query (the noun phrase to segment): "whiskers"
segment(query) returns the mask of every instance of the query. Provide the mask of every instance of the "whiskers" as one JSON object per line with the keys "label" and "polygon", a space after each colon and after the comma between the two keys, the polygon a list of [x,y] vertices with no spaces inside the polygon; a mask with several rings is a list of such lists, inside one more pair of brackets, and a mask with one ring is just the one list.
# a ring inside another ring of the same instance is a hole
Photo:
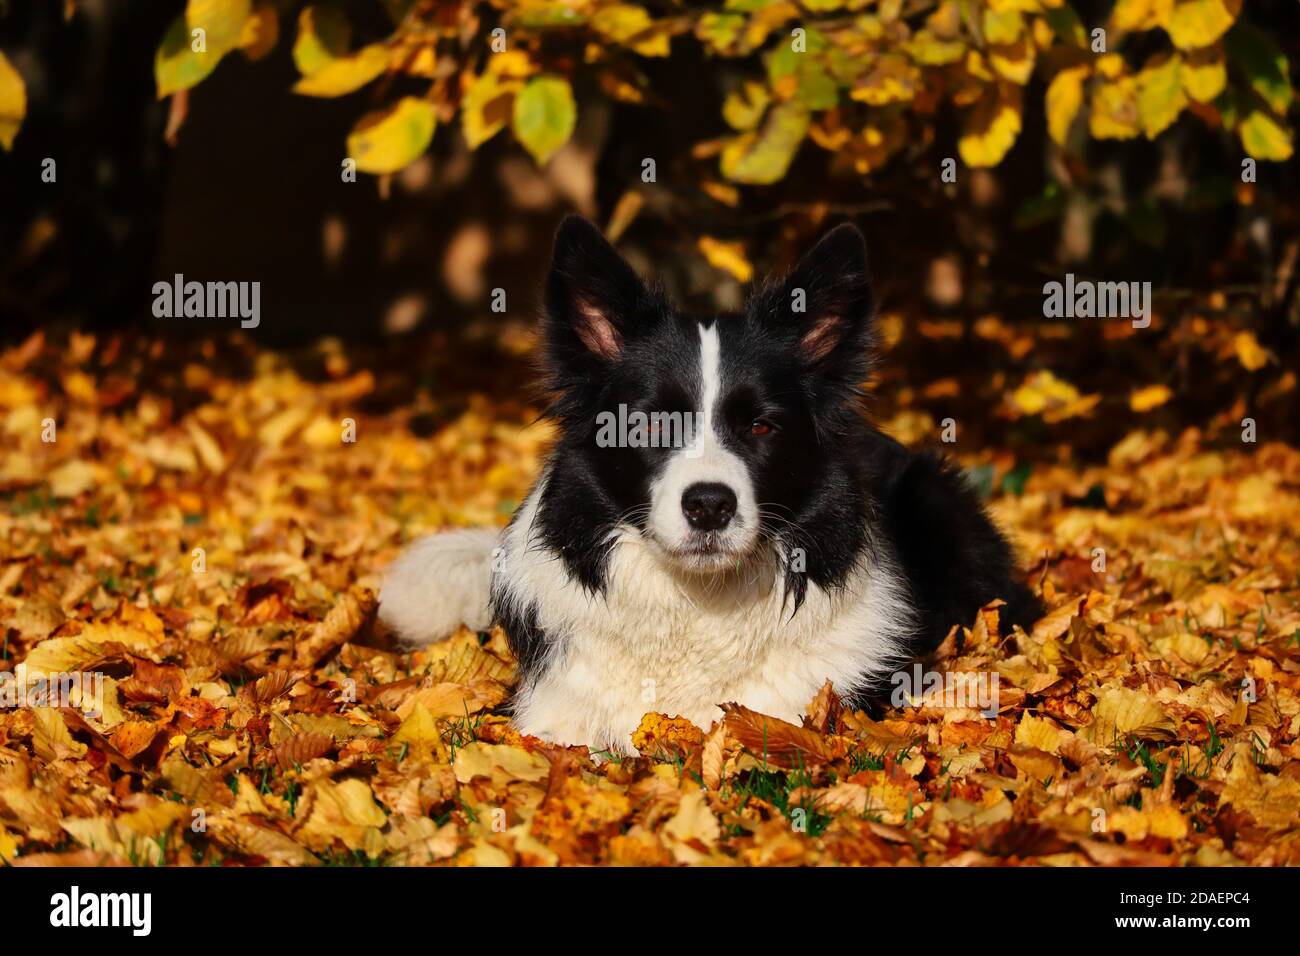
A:
{"label": "whiskers", "polygon": [[[781,554],[788,570],[792,557],[789,552],[794,549],[802,550],[806,559],[804,568],[814,555],[820,555],[821,546],[795,519],[793,510],[777,503],[765,502],[758,505],[760,520],[760,536],[775,548]],[[786,517],[773,509],[780,509],[789,513],[790,517]],[[769,524],[776,527],[764,527]]]}

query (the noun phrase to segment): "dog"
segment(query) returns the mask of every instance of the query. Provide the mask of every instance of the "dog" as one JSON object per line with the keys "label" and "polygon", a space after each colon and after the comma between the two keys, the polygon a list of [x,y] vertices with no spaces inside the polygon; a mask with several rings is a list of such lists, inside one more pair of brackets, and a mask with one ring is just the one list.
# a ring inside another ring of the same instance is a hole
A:
{"label": "dog", "polygon": [[535,484],[503,532],[475,530],[434,535],[416,542],[393,564],[381,589],[379,615],[401,638],[421,644],[445,637],[462,624],[481,630],[500,623],[519,662],[521,680],[510,708],[519,731],[548,741],[630,753],[632,735],[647,711],[679,715],[706,729],[731,701],[794,723],[827,680],[853,707],[878,704],[889,675],[934,649],[954,624],[970,625],[981,606],[1001,597],[1003,621],[1028,627],[1042,611],[1031,590],[1015,578],[1012,551],[959,471],[937,454],[912,452],[874,428],[862,413],[862,386],[872,370],[875,307],[863,234],[852,224],[841,225],[824,236],[786,277],[760,286],[740,313],[701,317],[678,311],[659,288],[646,284],[591,223],[570,216],[558,229],[544,295],[542,379],[559,437]]}

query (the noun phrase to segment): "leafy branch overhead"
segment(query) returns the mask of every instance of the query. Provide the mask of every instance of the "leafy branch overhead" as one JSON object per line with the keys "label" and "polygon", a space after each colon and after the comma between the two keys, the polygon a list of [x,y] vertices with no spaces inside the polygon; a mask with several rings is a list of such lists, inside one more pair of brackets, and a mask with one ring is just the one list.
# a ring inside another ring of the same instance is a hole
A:
{"label": "leafy branch overhead", "polygon": [[[1091,140],[1153,139],[1190,113],[1196,122],[1235,133],[1248,157],[1284,161],[1293,153],[1293,132],[1286,116],[1294,99],[1287,58],[1262,25],[1244,18],[1241,0],[1117,0],[1101,21],[1085,23],[1068,0],[731,0],[657,9],[607,0],[540,0],[434,3],[411,0],[374,0],[375,13],[388,30],[363,35],[339,2],[294,5],[257,0],[190,0],[158,45],[154,70],[160,99],[196,86],[235,50],[253,59],[265,56],[288,32],[301,78],[292,89],[303,96],[338,97],[371,87],[377,107],[359,120],[347,145],[361,170],[380,174],[400,169],[426,151],[439,125],[457,123],[472,149],[507,129],[542,164],[573,134],[579,100],[573,91],[639,105],[655,99],[640,64],[696,44],[713,67],[712,92],[719,106],[718,138],[697,145],[697,157],[717,157],[723,177],[748,185],[779,182],[807,139],[860,175],[882,167],[908,143],[930,142],[940,113],[953,112],[962,122],[956,150],[968,166],[996,166],[1009,153],[1026,124],[1025,111],[1042,111],[1052,140],[1074,153]],[[0,54],[0,143],[8,148],[26,111],[22,79]],[[398,96],[389,87],[397,76],[428,83],[421,95]],[[736,66],[749,74],[733,82]]]}

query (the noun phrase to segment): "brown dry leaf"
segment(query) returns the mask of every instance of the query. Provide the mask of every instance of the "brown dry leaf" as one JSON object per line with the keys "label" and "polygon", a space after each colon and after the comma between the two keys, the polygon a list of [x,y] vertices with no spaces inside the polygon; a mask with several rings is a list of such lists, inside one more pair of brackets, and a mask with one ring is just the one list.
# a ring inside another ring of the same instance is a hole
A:
{"label": "brown dry leaf", "polygon": [[1131,737],[1143,739],[1161,739],[1174,737],[1175,724],[1161,703],[1148,693],[1117,686],[1099,692],[1093,711],[1093,722],[1081,732],[1090,742],[1104,747],[1121,745]]}
{"label": "brown dry leaf", "polygon": [[717,723],[704,739],[702,748],[701,769],[701,779],[704,786],[715,791],[720,787],[725,764],[725,753],[727,745],[726,722],[722,721]]}
{"label": "brown dry leaf", "polygon": [[804,720],[805,727],[818,733],[827,734],[838,722],[839,716],[843,709],[841,698],[828,679],[810,704]]}
{"label": "brown dry leaf", "polygon": [[294,835],[311,849],[326,850],[337,840],[350,850],[364,850],[371,846],[372,833],[376,836],[387,820],[382,810],[375,802],[373,794],[365,782],[358,779],[350,779],[337,783],[327,780],[319,780],[309,786],[303,796],[303,822]]}
{"label": "brown dry leaf", "polygon": [[505,700],[509,692],[505,686],[492,679],[477,678],[469,685],[445,682],[416,690],[408,696],[395,711],[399,718],[406,720],[417,705],[423,707],[433,718],[454,717],[466,717],[497,706]]}
{"label": "brown dry leaf", "polygon": [[725,703],[721,705],[726,716],[724,720],[729,738],[758,758],[778,766],[791,767],[820,763],[830,759],[830,752],[825,739],[817,733],[775,718],[767,717],[735,703]]}
{"label": "brown dry leaf", "polygon": [[[80,671],[104,675],[103,712],[0,706],[0,858],[18,864],[288,865],[372,861],[411,865],[1287,865],[1300,864],[1300,657],[1300,559],[1293,542],[1300,509],[1300,453],[1277,423],[1297,384],[1281,355],[1241,347],[1241,311],[1222,298],[1183,316],[1175,303],[1139,336],[1122,321],[1090,326],[1112,350],[1144,349],[1145,369],[1201,368],[1195,421],[1165,387],[1114,390],[1070,358],[1080,325],[979,317],[974,330],[1006,367],[896,364],[881,416],[910,443],[931,443],[949,413],[979,436],[947,449],[988,486],[991,510],[1020,546],[1021,570],[1050,611],[1027,633],[1006,628],[1006,607],[992,606],[954,626],[934,656],[947,671],[1001,676],[1000,710],[994,719],[946,706],[843,712],[828,685],[811,700],[802,727],[732,705],[708,732],[660,714],[641,722],[637,756],[612,757],[519,735],[505,707],[519,667],[500,627],[483,637],[467,629],[413,651],[370,623],[373,593],[404,539],[448,526],[500,526],[537,477],[556,433],[501,382],[435,361],[427,371],[441,383],[473,378],[479,390],[461,400],[437,389],[429,407],[360,401],[400,380],[363,347],[322,340],[310,381],[295,362],[250,342],[145,340],[133,335],[36,336],[0,355],[0,491],[5,555],[0,561],[0,669],[20,679]],[[961,348],[965,323],[886,316],[890,350]],[[537,348],[537,336],[510,322],[499,329],[503,351],[518,357]],[[1241,371],[1243,354],[1253,367],[1249,402],[1209,362]],[[818,837],[797,831],[795,809],[827,815]],[[786,810],[744,791],[760,783],[784,789]],[[57,446],[40,441],[43,410],[60,422]],[[1260,420],[1259,444],[1240,441],[1244,418]],[[1106,808],[1110,826],[1093,834],[1092,809]],[[339,441],[350,418],[360,442]]]}
{"label": "brown dry leaf", "polygon": [[110,739],[114,747],[127,758],[134,758],[148,748],[160,732],[160,728],[155,724],[143,721],[126,721],[116,727]]}
{"label": "brown dry leaf", "polygon": [[398,817],[391,820],[391,828],[384,838],[385,849],[391,856],[391,865],[406,866],[426,865],[454,856],[459,848],[460,839],[458,827],[451,821],[440,827],[433,821],[425,817],[414,819]]}
{"label": "brown dry leaf", "polygon": [[333,739],[323,734],[306,732],[295,734],[274,747],[274,754],[277,765],[283,770],[302,766],[315,759],[324,756],[334,748]]}
{"label": "brown dry leaf", "polygon": [[505,745],[499,746],[475,742],[458,750],[453,765],[456,778],[460,783],[467,783],[477,777],[489,777],[495,782],[501,780],[537,781],[546,779],[550,773],[550,763],[542,754],[531,753],[519,747]]}
{"label": "brown dry leaf", "polygon": [[703,793],[693,789],[683,796],[676,814],[661,830],[675,860],[679,863],[698,863],[708,859],[721,834],[721,829]]}
{"label": "brown dry leaf", "polygon": [[274,865],[303,866],[318,865],[321,861],[305,847],[279,831],[238,819],[219,817],[208,822],[208,831],[214,839],[241,854],[264,859]]}
{"label": "brown dry leaf", "polygon": [[42,707],[33,710],[34,727],[32,737],[33,747],[38,757],[47,761],[83,757],[87,751],[86,745],[74,739],[71,734],[60,710],[52,708]]}
{"label": "brown dry leaf", "polygon": [[1300,825],[1300,781],[1293,776],[1275,776],[1263,773],[1255,765],[1248,748],[1240,747],[1235,754],[1226,784],[1220,797],[1221,805],[1235,807],[1252,817],[1259,826],[1271,831],[1292,830]]}
{"label": "brown dry leaf", "polygon": [[314,628],[309,637],[295,646],[294,653],[295,667],[311,667],[349,640],[372,618],[377,606],[377,600],[370,588],[354,587],[343,594],[321,623]]}

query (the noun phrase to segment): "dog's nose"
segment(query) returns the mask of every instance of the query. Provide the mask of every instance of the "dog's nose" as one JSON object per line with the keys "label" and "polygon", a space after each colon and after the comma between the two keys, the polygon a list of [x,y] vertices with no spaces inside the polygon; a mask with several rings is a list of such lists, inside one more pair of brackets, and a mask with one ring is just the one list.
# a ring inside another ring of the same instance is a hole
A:
{"label": "dog's nose", "polygon": [[708,531],[719,530],[727,526],[734,515],[737,507],[736,495],[728,486],[718,483],[696,483],[686,489],[682,497],[682,510],[690,525],[695,529]]}

